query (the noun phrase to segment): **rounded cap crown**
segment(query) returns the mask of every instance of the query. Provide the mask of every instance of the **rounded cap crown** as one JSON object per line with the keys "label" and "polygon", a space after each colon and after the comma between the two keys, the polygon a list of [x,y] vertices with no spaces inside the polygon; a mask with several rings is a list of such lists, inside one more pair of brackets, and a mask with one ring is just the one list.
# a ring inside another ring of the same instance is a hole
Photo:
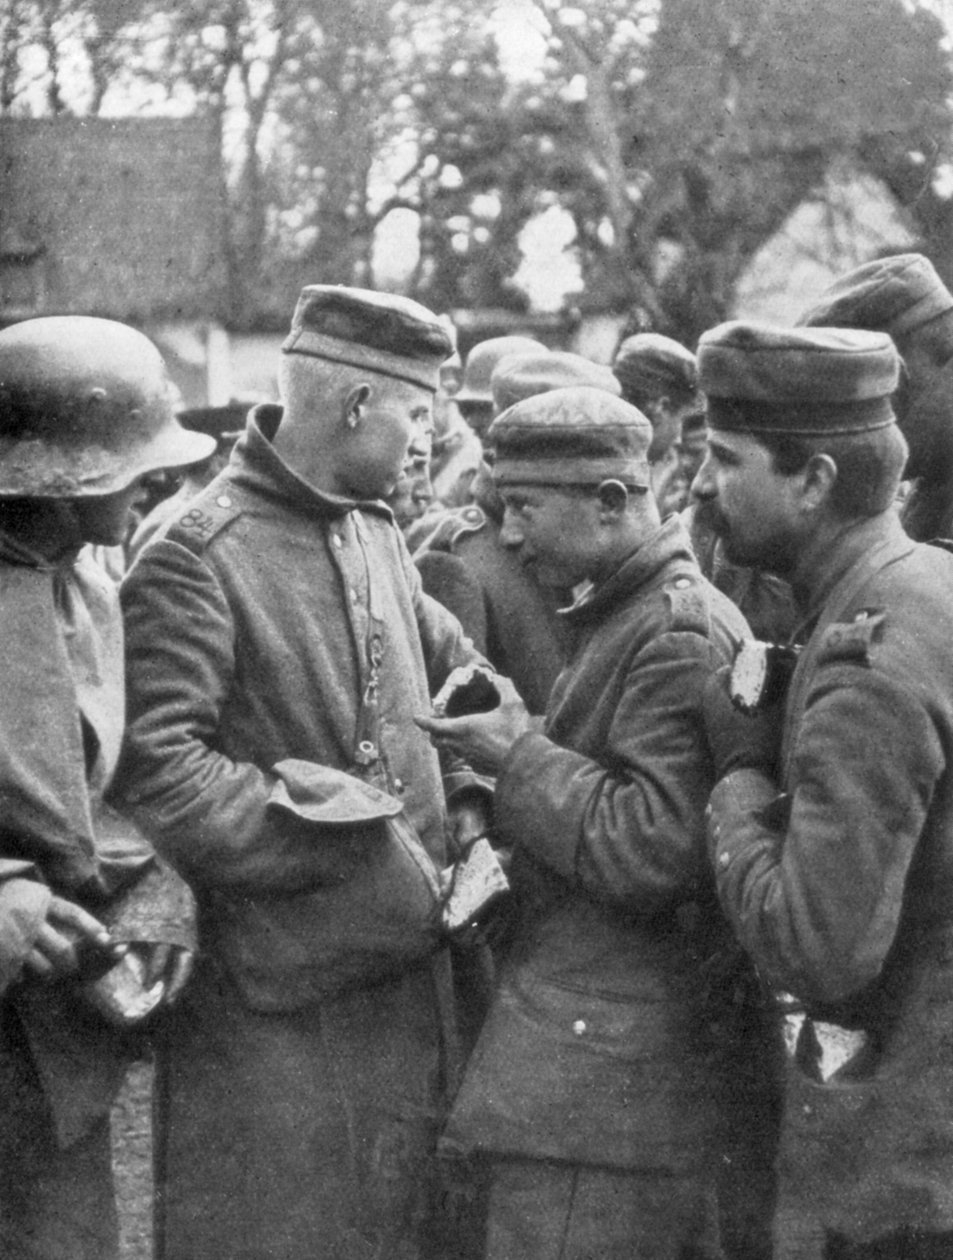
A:
{"label": "rounded cap crown", "polygon": [[[712,427],[807,434],[861,433],[895,422],[889,399],[898,385],[900,359],[892,340],[884,333],[832,328],[782,328],[766,324],[731,321],[704,333],[698,346],[699,382],[708,399],[708,409]],[[749,404],[736,416],[726,403]]]}
{"label": "rounded cap crown", "polygon": [[455,396],[456,403],[476,403],[493,404],[491,380],[495,367],[506,356],[518,353],[549,354],[548,348],[537,340],[528,337],[515,335],[487,339],[473,346],[466,358],[462,383]]}
{"label": "rounded cap crown", "polygon": [[896,338],[907,336],[923,325],[953,309],[953,296],[943,283],[930,261],[922,254],[908,253],[875,260],[856,268],[834,282],[818,300],[798,318],[798,325],[855,328],[885,332]]}
{"label": "rounded cap crown", "polygon": [[641,333],[626,338],[618,348],[611,368],[621,385],[623,394],[646,398],[656,398],[673,394],[677,396],[692,395],[697,391],[697,366],[695,357],[689,350],[673,339],[657,333]]}
{"label": "rounded cap crown", "polygon": [[144,473],[191,464],[207,458],[215,450],[215,439],[185,430],[173,417],[171,388],[160,353],[153,343],[138,331],[120,322],[84,316],[57,316],[26,320],[0,331],[0,497],[69,498],[107,495],[124,489]]}
{"label": "rounded cap crown", "polygon": [[433,391],[437,389],[440,365],[454,352],[454,343],[446,322],[421,304],[402,296],[337,285],[310,285],[302,290],[294,313],[290,332],[282,346],[283,352],[303,354],[368,370],[405,380]]}
{"label": "rounded cap crown", "polygon": [[497,484],[599,485],[604,480],[615,479],[630,487],[647,488],[650,484],[647,454],[652,438],[652,427],[641,411],[601,388],[575,386],[538,394],[515,404],[498,416],[489,430],[488,441],[495,450],[493,477]]}
{"label": "rounded cap crown", "polygon": [[621,392],[620,385],[610,369],[574,353],[558,351],[546,351],[542,353],[524,353],[508,355],[497,363],[491,376],[491,394],[498,413],[524,399],[556,389],[583,386],[602,389],[617,397]]}

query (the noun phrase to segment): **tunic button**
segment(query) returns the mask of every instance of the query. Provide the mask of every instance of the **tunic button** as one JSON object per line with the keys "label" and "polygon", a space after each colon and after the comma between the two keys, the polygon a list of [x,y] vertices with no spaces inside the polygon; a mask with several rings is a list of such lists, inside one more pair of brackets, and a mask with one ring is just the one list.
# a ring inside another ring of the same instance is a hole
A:
{"label": "tunic button", "polygon": [[394,787],[395,791],[399,794],[403,794],[405,787],[403,781],[399,778],[395,778],[394,783]]}
{"label": "tunic button", "polygon": [[232,500],[227,495],[221,494],[216,499],[216,503],[219,507],[228,508],[232,505]]}
{"label": "tunic button", "polygon": [[339,548],[343,546],[343,541],[340,535],[334,533],[333,538],[334,544]]}
{"label": "tunic button", "polygon": [[727,867],[730,863],[730,855],[725,852],[718,856],[718,865],[723,869]]}
{"label": "tunic button", "polygon": [[690,578],[682,577],[675,580],[674,584],[675,588],[680,590],[688,588],[691,584]]}
{"label": "tunic button", "polygon": [[572,1026],[573,1033],[577,1036],[583,1036],[587,1028],[585,1021],[581,1020],[575,1020]]}

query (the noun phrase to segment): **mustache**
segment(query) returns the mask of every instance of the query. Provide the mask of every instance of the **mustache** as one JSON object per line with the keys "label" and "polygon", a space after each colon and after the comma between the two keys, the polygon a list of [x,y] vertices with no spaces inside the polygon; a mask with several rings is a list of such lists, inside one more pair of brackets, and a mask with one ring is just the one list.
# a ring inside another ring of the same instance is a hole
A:
{"label": "mustache", "polygon": [[728,531],[728,522],[714,500],[695,500],[694,509],[696,521],[703,526],[720,535]]}

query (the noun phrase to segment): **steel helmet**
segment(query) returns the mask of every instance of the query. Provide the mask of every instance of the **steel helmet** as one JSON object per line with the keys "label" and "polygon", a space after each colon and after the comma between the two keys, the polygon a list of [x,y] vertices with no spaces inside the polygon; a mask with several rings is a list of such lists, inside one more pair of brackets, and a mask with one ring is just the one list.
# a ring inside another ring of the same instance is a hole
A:
{"label": "steel helmet", "polygon": [[126,488],[145,472],[188,465],[207,458],[216,449],[213,437],[186,431],[174,418],[171,385],[159,350],[139,331],[116,321],[84,316],[57,316],[25,320],[0,331],[0,497],[73,498],[108,495]]}
{"label": "steel helmet", "polygon": [[513,354],[546,353],[548,348],[537,340],[525,336],[513,335],[487,339],[474,345],[466,359],[461,387],[454,397],[455,403],[480,403],[492,405],[491,378],[495,367],[502,358]]}

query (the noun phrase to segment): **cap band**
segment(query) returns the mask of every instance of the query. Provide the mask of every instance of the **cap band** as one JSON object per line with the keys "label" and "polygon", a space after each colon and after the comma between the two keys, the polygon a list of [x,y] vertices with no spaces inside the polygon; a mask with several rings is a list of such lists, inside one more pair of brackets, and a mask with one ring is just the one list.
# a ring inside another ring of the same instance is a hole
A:
{"label": "cap band", "polygon": [[945,289],[941,292],[934,291],[926,295],[903,313],[893,318],[888,330],[893,337],[915,331],[952,310],[953,304],[949,299],[948,293]]}
{"label": "cap band", "polygon": [[345,341],[305,328],[292,329],[282,345],[282,352],[302,354],[369,370],[406,381],[435,392],[438,384],[438,372],[439,364],[435,361],[429,364],[416,359],[349,341]]}
{"label": "cap band", "polygon": [[728,431],[786,434],[794,436],[832,436],[857,435],[881,429],[895,423],[895,415],[889,399],[881,398],[829,405],[817,403],[773,403],[760,400],[708,398],[708,419],[710,428]]}
{"label": "cap band", "polygon": [[631,488],[648,489],[649,484],[644,461],[610,459],[571,458],[567,459],[538,457],[533,459],[505,458],[497,457],[492,466],[493,480],[498,485],[529,484],[554,485],[598,485],[607,480],[617,480]]}

